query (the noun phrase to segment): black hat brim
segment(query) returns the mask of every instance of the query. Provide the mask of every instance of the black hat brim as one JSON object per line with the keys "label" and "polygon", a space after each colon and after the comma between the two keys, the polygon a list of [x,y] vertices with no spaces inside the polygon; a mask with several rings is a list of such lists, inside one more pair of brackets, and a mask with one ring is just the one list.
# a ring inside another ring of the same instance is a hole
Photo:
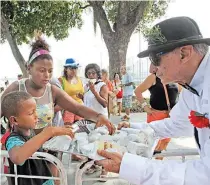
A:
{"label": "black hat brim", "polygon": [[152,45],[148,47],[148,49],[141,52],[137,55],[140,58],[148,57],[150,55],[148,54],[154,53],[158,53],[166,50],[175,49],[175,48],[187,45],[199,44],[202,43],[206,44],[210,46],[210,38],[203,38],[201,39],[194,39],[188,40],[183,39],[178,41],[174,41],[167,43],[165,43],[161,45]]}

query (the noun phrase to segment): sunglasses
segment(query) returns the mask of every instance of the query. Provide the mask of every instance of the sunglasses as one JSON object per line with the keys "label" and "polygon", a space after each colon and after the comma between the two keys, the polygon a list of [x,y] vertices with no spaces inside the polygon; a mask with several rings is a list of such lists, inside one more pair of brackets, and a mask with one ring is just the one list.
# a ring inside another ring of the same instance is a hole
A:
{"label": "sunglasses", "polygon": [[89,71],[91,72],[87,72],[86,75],[89,76],[92,74],[93,75],[97,74],[96,73],[95,71]]}
{"label": "sunglasses", "polygon": [[74,69],[78,69],[78,67],[76,66],[69,66],[68,68],[73,70]]}
{"label": "sunglasses", "polygon": [[159,66],[161,61],[161,56],[162,56],[169,53],[173,51],[174,49],[170,50],[164,51],[157,53],[151,53],[149,56],[149,58],[151,62],[154,66]]}

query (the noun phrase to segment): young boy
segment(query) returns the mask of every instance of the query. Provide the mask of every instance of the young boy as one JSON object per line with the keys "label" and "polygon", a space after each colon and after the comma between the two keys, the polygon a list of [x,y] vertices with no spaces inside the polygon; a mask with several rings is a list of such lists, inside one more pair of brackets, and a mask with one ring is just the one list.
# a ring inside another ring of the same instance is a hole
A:
{"label": "young boy", "polygon": [[[33,131],[38,121],[36,110],[36,103],[32,96],[25,92],[16,91],[8,94],[3,98],[2,103],[2,110],[3,114],[7,119],[10,125],[11,130],[11,134],[7,138],[5,143],[6,149],[9,153],[9,159],[10,173],[14,175],[14,164],[18,165],[17,166],[17,173],[23,175],[49,176],[53,176],[52,175],[46,161],[40,160],[29,160],[29,157],[33,155],[36,152],[42,152],[41,146],[45,142],[52,137],[62,135],[68,135],[72,137],[75,136],[70,128],[58,127],[46,127],[42,132],[37,135],[35,135]],[[18,178],[18,184],[25,185],[54,185],[54,180],[40,179]],[[12,178],[12,184],[14,184],[14,178]]]}

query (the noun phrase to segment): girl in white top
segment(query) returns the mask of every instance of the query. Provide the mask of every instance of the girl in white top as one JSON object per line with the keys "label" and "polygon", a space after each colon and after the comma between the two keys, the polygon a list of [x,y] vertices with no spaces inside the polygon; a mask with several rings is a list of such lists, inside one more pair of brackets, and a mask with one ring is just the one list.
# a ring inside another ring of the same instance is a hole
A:
{"label": "girl in white top", "polygon": [[85,77],[89,79],[88,83],[85,86],[84,101],[84,105],[102,114],[107,117],[108,117],[108,112],[107,108],[108,102],[108,89],[105,83],[101,80],[100,67],[96,64],[88,64],[85,69]]}

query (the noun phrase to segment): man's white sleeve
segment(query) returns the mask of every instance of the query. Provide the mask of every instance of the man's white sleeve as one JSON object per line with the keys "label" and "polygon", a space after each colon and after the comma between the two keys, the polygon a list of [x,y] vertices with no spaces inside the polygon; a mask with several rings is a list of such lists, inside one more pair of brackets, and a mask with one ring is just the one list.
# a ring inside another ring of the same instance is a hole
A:
{"label": "man's white sleeve", "polygon": [[123,157],[120,169],[120,178],[124,179],[134,184],[141,185],[199,185],[210,185],[210,138],[204,145],[205,156],[201,159],[190,161],[183,163],[175,161],[164,161],[152,160],[135,155],[126,153]]}
{"label": "man's white sleeve", "polygon": [[[186,91],[184,91],[184,92],[180,94],[179,100],[178,102],[173,108],[170,113],[170,118],[162,119],[164,120],[154,121],[149,124],[147,124],[147,126],[149,126],[154,130],[156,135],[161,138],[173,137],[192,136],[193,136],[194,130],[193,132],[193,127],[189,121],[188,116],[190,112],[190,108],[188,107],[195,107],[192,105],[193,101],[193,94]],[[139,129],[143,129],[146,127],[146,124],[132,123],[131,122],[131,127],[134,128]],[[188,102],[185,102],[183,96],[187,96]]]}

